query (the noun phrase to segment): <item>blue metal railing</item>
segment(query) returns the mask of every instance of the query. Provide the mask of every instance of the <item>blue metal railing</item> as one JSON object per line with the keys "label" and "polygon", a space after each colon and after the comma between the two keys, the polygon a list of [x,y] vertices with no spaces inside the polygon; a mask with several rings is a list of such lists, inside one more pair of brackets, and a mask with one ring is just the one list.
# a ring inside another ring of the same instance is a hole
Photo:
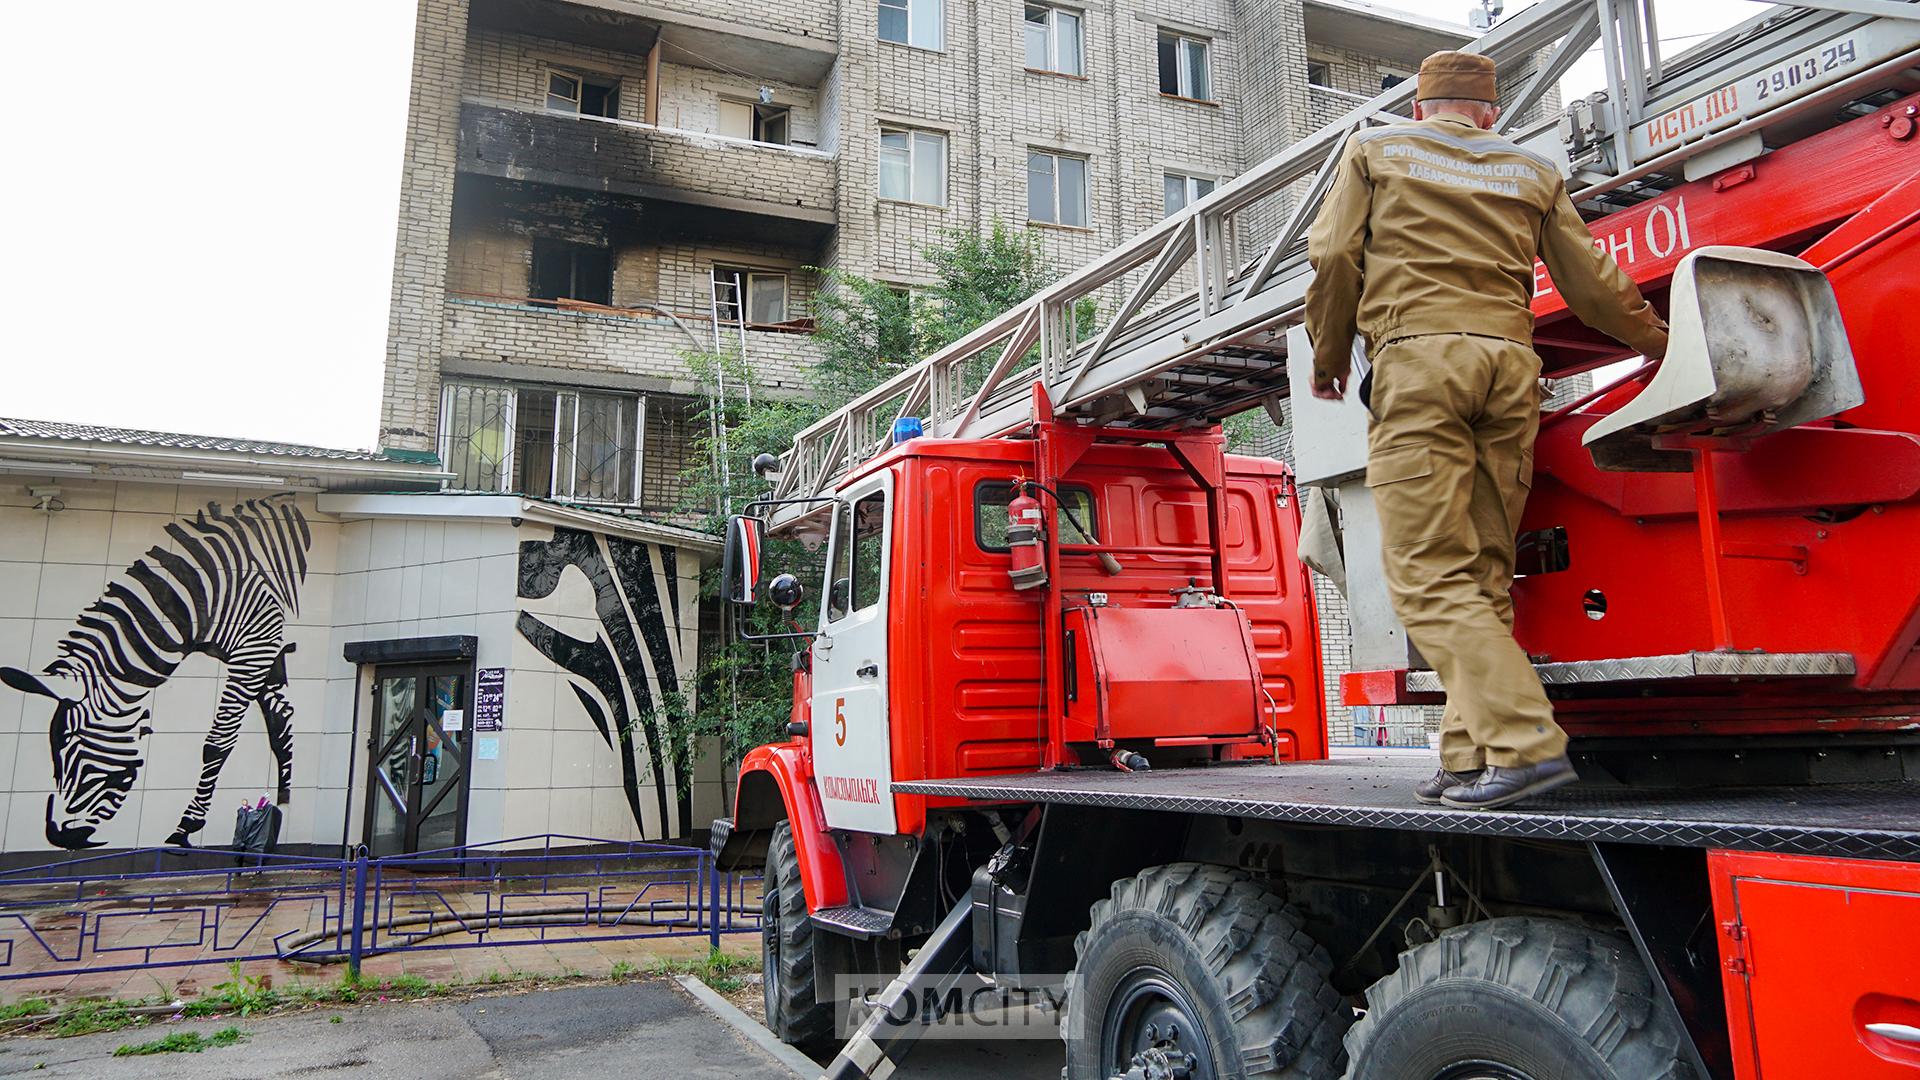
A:
{"label": "blue metal railing", "polygon": [[720,873],[704,848],[543,834],[494,843],[376,858],[331,859],[161,847],[77,859],[0,873],[0,981],[263,960],[343,962],[356,972],[363,958],[375,954],[703,936],[716,948],[723,934],[759,930],[757,876]]}

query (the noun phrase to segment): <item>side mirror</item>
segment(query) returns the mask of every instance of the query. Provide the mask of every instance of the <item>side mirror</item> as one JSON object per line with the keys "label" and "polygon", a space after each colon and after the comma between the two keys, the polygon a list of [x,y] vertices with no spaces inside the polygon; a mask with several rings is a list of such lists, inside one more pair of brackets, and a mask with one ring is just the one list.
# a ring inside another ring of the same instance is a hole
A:
{"label": "side mirror", "polygon": [[803,584],[793,573],[783,573],[778,575],[768,584],[767,595],[770,600],[783,611],[790,614],[804,601],[806,591]]}
{"label": "side mirror", "polygon": [[741,515],[728,517],[722,563],[722,597],[733,604],[750,605],[755,601],[755,590],[759,583],[761,554],[766,526],[762,519]]}

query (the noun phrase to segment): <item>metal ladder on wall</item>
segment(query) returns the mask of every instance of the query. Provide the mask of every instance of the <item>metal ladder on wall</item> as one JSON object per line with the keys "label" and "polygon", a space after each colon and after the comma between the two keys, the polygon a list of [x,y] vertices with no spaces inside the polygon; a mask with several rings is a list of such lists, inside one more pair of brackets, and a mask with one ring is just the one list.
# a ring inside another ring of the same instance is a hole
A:
{"label": "metal ladder on wall", "polygon": [[[712,354],[714,365],[714,391],[709,396],[710,435],[716,447],[720,473],[720,495],[716,501],[716,513],[723,515],[731,511],[725,494],[731,490],[731,471],[727,427],[724,416],[728,394],[726,364],[730,352],[737,356],[743,368],[747,365],[748,338],[747,333],[746,282],[738,275],[724,276],[715,268],[709,268],[709,316],[712,335]],[[745,400],[750,405],[752,400],[751,379],[745,382]],[[729,349],[728,336],[734,337],[735,348]]]}
{"label": "metal ladder on wall", "polygon": [[[722,276],[717,269],[709,269],[709,313],[712,330],[713,352],[717,356],[729,351],[726,340],[730,331],[735,336],[738,353],[744,358],[747,347],[745,282],[738,276]],[[729,310],[733,313],[730,319],[725,316]]]}
{"label": "metal ladder on wall", "polygon": [[[1288,393],[1286,330],[1300,324],[1310,269],[1304,242],[1349,134],[1372,124],[1403,122],[1416,87],[1410,80],[1386,91],[804,430],[786,455],[773,497],[788,500],[824,495],[848,472],[887,449],[894,418],[915,415],[929,437],[984,438],[1009,434],[1028,422],[1031,385],[1043,383],[1056,414],[1130,428],[1172,429],[1211,422],[1264,404],[1275,409]],[[1541,0],[1466,47],[1496,60],[1504,88],[1502,134],[1564,165],[1569,193],[1583,209],[1598,216],[1631,206],[1690,179],[1764,153],[1766,133],[1791,122],[1795,138],[1893,94],[1920,89],[1920,3],[1915,0],[1810,0],[1775,6],[1675,57],[1661,54],[1653,0]],[[1565,114],[1522,123],[1560,79],[1597,42],[1603,54],[1607,90],[1572,104]],[[1079,326],[1081,303],[1103,293],[1103,325]],[[1809,59],[1817,70],[1773,91],[1773,75],[1804,69]],[[1198,285],[1171,297],[1159,295],[1184,270]],[[805,512],[787,505],[773,515],[777,526]],[[1235,237],[1267,240],[1242,256]],[[1757,79],[1770,83],[1766,98],[1748,91]]]}

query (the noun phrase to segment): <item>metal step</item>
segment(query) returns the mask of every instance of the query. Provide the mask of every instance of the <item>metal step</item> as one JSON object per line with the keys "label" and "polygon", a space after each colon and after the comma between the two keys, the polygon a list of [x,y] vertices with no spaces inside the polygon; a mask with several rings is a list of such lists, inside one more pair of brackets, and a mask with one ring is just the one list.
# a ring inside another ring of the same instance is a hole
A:
{"label": "metal step", "polygon": [[[1550,688],[1618,683],[1667,681],[1703,678],[1837,678],[1853,676],[1857,669],[1852,654],[1836,652],[1784,653],[1748,652],[1689,652],[1674,654],[1535,664],[1535,669],[1544,685]],[[1438,674],[1423,670],[1408,672],[1405,689],[1411,693],[1444,693]]]}
{"label": "metal step", "polygon": [[893,930],[894,913],[880,909],[858,906],[842,906],[821,909],[811,914],[811,921],[817,927],[845,935],[862,938],[885,936]]}

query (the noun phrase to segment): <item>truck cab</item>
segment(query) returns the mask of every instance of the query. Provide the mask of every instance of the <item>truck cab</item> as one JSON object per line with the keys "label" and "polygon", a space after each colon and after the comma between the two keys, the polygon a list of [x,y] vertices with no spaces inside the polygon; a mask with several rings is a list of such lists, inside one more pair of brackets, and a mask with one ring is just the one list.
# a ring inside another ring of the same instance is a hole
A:
{"label": "truck cab", "polygon": [[[1050,766],[1147,767],[1233,758],[1304,760],[1325,758],[1324,694],[1311,582],[1297,555],[1299,520],[1289,468],[1278,460],[1224,455],[1218,428],[1120,441],[1087,438],[1071,468],[1039,478],[1053,439],[909,439],[849,475],[834,495],[788,529],[821,545],[819,616],[797,658],[790,741],[756,749],[744,764],[731,846],[742,851],[798,805],[818,804],[806,844],[853,834],[912,837],[925,833],[933,798],[893,794],[895,782],[1027,772]],[[1018,587],[1008,508],[1023,494],[1038,502],[1052,558],[1050,588]],[[810,911],[845,902],[850,890],[808,874]],[[1195,478],[1182,463],[1183,453],[1214,462],[1214,483]],[[735,520],[730,552],[765,523],[747,515]]]}

